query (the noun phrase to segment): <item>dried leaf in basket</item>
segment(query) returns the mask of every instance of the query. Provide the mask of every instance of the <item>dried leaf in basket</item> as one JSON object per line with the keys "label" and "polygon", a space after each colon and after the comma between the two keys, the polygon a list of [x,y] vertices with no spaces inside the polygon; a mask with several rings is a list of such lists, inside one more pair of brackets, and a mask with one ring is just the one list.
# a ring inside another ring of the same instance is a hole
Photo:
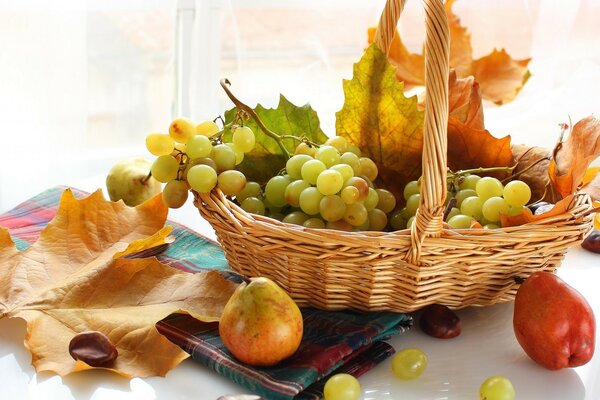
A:
{"label": "dried leaf in basket", "polygon": [[596,200],[600,200],[600,167],[590,167],[586,172],[583,179],[582,183],[582,187],[579,192],[590,194],[591,198]]}
{"label": "dried leaf in basket", "polygon": [[93,368],[82,361],[75,361],[69,353],[69,342],[76,335],[85,331],[99,331],[105,334],[117,348],[118,356],[115,362],[109,369],[125,376],[141,376],[164,375],[189,355],[158,333],[154,324],[173,312],[183,311],[206,321],[218,320],[223,308],[236,285],[222,278],[219,273],[189,274],[161,264],[156,258],[115,258],[115,253],[125,250],[124,255],[130,255],[164,243],[168,229],[161,229],[166,221],[167,209],[159,195],[132,209],[121,202],[115,203],[104,200],[100,191],[78,201],[69,189],[63,193],[57,214],[42,232],[37,242],[21,253],[17,250],[7,230],[0,228],[0,317],[23,318],[27,323],[26,347],[32,352],[32,362],[37,371],[53,371],[61,375]]}
{"label": "dried leaf in basket", "polygon": [[457,78],[456,71],[451,69],[449,80],[449,115],[464,124],[473,129],[484,129],[484,118],[482,100],[479,85],[472,76],[464,78]]}
{"label": "dried leaf in basket", "polygon": [[[519,60],[514,60],[503,50],[494,50],[488,55],[476,60],[472,58],[471,38],[467,29],[460,24],[460,18],[451,10],[455,0],[448,0],[445,5],[450,31],[450,67],[455,69],[459,77],[474,76],[475,80],[481,84],[481,91],[484,99],[500,104],[513,100],[530,76],[527,66],[531,59]],[[424,86],[425,67],[424,66],[424,55],[411,53],[404,45],[397,31],[389,48],[388,58],[396,68],[397,78],[405,83],[407,87],[416,86]],[[368,43],[374,43],[376,28],[370,28],[368,32]]]}
{"label": "dried leaf in basket", "polygon": [[600,120],[591,116],[581,120],[574,125],[570,134],[566,141],[559,143],[556,147],[553,154],[553,159],[550,163],[549,167],[550,179],[557,192],[563,197],[575,192],[581,185],[587,170],[591,162],[595,160],[600,154]]}
{"label": "dried leaf in basket", "polygon": [[[307,104],[297,107],[281,94],[277,108],[266,108],[259,104],[253,109],[269,129],[280,135],[292,135],[298,137],[303,137],[316,144],[323,144],[328,138],[321,129],[317,113]],[[256,146],[251,152],[246,154],[238,169],[245,174],[248,179],[262,183],[267,181],[285,167],[286,159],[276,141],[264,133],[252,118],[243,123],[254,130],[256,138]],[[296,140],[283,138],[283,142],[288,151],[293,152],[298,144]],[[234,108],[225,112],[226,123],[232,122],[238,109]],[[232,131],[225,131],[223,138],[227,143],[231,141]]]}
{"label": "dried leaf in basket", "polygon": [[380,178],[388,189],[398,195],[402,189],[400,185],[420,176],[423,135],[423,112],[418,109],[416,96],[408,98],[404,96],[403,83],[396,79],[394,70],[383,52],[374,44],[367,48],[360,61],[354,65],[352,80],[343,80],[345,101],[341,110],[336,113],[336,129],[337,135],[345,137],[360,148],[364,155],[370,158],[378,165]]}
{"label": "dried leaf in basket", "polygon": [[[548,171],[551,155],[551,151],[543,147],[531,146],[520,144],[513,144],[511,148],[513,155],[513,165],[517,164],[514,172],[518,177],[518,179],[522,180],[530,186],[532,193],[531,199],[534,201],[542,200],[553,203],[561,199],[554,193],[550,184],[550,180]],[[521,174],[522,170],[527,172]]]}
{"label": "dried leaf in basket", "polygon": [[534,215],[529,208],[525,207],[523,213],[517,216],[501,215],[501,223],[502,227],[506,227],[522,225],[528,223],[540,221],[545,219],[563,214],[569,210],[574,199],[574,195],[569,195],[555,204],[553,208],[546,212],[538,215]]}

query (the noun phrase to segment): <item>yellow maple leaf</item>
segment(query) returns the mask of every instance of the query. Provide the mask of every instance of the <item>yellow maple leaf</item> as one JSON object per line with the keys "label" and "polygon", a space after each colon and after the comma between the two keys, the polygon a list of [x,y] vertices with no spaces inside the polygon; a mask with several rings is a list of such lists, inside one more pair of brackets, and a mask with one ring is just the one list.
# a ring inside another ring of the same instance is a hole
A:
{"label": "yellow maple leaf", "polygon": [[223,307],[236,286],[216,272],[189,274],[164,265],[154,258],[137,259],[113,258],[115,253],[125,250],[130,242],[140,240],[131,250],[139,251],[163,242],[169,229],[161,230],[166,220],[167,210],[159,195],[135,208],[129,208],[123,202],[115,203],[104,200],[100,191],[78,201],[68,189],[63,194],[55,217],[42,232],[38,241],[23,252],[17,250],[7,230],[0,228],[0,317],[23,318],[28,323],[25,344],[32,354],[32,362],[37,371],[54,371],[62,376],[78,370],[94,368],[81,361],[76,362],[69,354],[69,342],[78,333],[93,330],[103,332],[117,348],[119,355],[110,369],[125,376],[140,376],[163,375],[189,355],[157,332],[155,323],[173,312],[186,312],[205,321],[217,321]]}

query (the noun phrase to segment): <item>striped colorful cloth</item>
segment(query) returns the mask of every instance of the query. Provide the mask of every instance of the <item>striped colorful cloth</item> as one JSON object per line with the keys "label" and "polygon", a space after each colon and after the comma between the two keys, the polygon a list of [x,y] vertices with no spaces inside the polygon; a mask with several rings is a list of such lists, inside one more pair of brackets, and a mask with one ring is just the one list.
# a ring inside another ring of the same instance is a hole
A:
{"label": "striped colorful cloth", "polygon": [[[387,337],[408,330],[412,324],[412,318],[405,314],[383,313],[328,312],[303,308],[304,326],[304,336],[300,347],[295,355],[274,367],[266,368],[250,367],[234,359],[221,342],[215,324],[207,324],[185,315],[173,315],[157,324],[158,330],[173,342],[180,346],[196,360],[251,391],[268,399],[321,399],[325,378],[332,374],[344,372],[358,377],[394,353],[394,349],[382,340]],[[166,224],[174,226],[172,234],[177,240],[157,257],[160,261],[176,268],[189,272],[195,272],[211,269],[221,270],[226,278],[236,280],[240,277],[229,270],[223,251],[216,243],[180,224],[169,220]],[[19,250],[23,250],[36,241],[41,231],[49,222],[56,212],[64,187],[55,187],[41,193],[0,216],[0,226],[8,228],[12,238]],[[88,193],[72,188],[75,197],[85,197]]]}

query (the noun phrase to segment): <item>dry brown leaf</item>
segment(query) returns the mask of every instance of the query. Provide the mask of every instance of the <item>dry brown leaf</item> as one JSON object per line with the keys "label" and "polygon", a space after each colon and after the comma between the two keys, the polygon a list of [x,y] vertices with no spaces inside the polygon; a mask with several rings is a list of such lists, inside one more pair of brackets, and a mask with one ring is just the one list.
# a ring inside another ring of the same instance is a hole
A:
{"label": "dry brown leaf", "polygon": [[[460,23],[460,18],[451,10],[455,0],[448,0],[445,5],[450,31],[450,67],[456,70],[458,77],[465,77],[474,75],[476,81],[481,84],[481,91],[483,98],[501,104],[512,101],[527,81],[530,75],[527,65],[531,59],[519,60],[514,60],[503,50],[494,52],[477,60],[473,60],[470,33]],[[425,85],[424,55],[411,53],[404,45],[397,31],[389,47],[388,58],[396,70],[396,76],[408,87]],[[374,43],[376,28],[369,28],[368,33],[368,44]]]}
{"label": "dry brown leaf", "polygon": [[554,159],[550,162],[549,169],[550,179],[554,187],[561,197],[565,197],[576,192],[581,185],[586,172],[591,162],[595,160],[600,154],[600,120],[591,116],[576,123],[566,141],[558,144],[554,151]]}
{"label": "dry brown leaf", "polygon": [[476,80],[480,83],[483,97],[492,101],[497,104],[504,104],[514,99],[530,77],[530,73],[527,67],[531,59],[517,60],[513,60],[503,48],[498,52],[495,48],[490,54],[474,61],[472,68],[472,73]]}
{"label": "dry brown leaf", "polygon": [[506,227],[522,225],[527,223],[536,222],[548,218],[560,215],[566,213],[571,207],[574,196],[570,195],[556,203],[552,209],[544,213],[538,215],[534,215],[529,208],[525,207],[523,213],[516,216],[501,215],[501,226]]}
{"label": "dry brown leaf", "polygon": [[451,69],[449,80],[449,115],[455,118],[459,121],[468,126],[475,129],[484,129],[484,118],[482,100],[479,85],[472,76],[464,78],[457,78],[456,71]]}
{"label": "dry brown leaf", "polygon": [[472,128],[464,124],[450,116],[448,123],[448,168],[453,171],[482,167],[481,168],[510,166],[513,158],[511,150],[510,140],[510,136],[506,136],[500,139],[493,136],[486,130]]}
{"label": "dry brown leaf", "polygon": [[[173,312],[183,311],[208,321],[217,320],[225,303],[235,288],[235,284],[225,280],[216,272],[201,274],[188,274],[163,265],[155,259],[113,259],[114,254],[127,248],[129,242],[148,238],[158,232],[158,236],[165,235],[160,230],[165,222],[167,211],[159,195],[135,208],[130,208],[121,202],[115,203],[104,200],[100,191],[82,200],[76,200],[71,191],[67,190],[63,194],[56,216],[42,232],[38,241],[23,252],[17,250],[6,229],[0,229],[0,317],[23,318],[28,322],[25,344],[32,353],[32,362],[37,371],[53,371],[61,375],[92,367],[72,359],[68,350],[69,341],[78,333],[95,329],[106,334],[117,348],[119,355],[112,370],[126,376],[139,376],[164,375],[188,355],[159,334],[154,327],[155,323]],[[157,245],[156,237],[146,245]]]}
{"label": "dry brown leaf", "polygon": [[600,172],[600,167],[595,167],[591,168],[588,168],[588,170],[584,176],[582,184],[583,185],[579,191],[581,193],[585,193],[590,195],[593,200],[600,200],[600,174],[597,172]]}
{"label": "dry brown leaf", "polygon": [[[548,171],[551,154],[550,150],[542,147],[535,147],[519,144],[513,144],[511,147],[513,155],[513,165],[517,164],[514,173],[517,175],[519,180],[522,180],[530,186],[532,193],[532,201],[544,200],[553,203],[559,199],[554,197],[553,192],[550,186],[550,180]],[[525,170],[527,172],[520,173]]]}

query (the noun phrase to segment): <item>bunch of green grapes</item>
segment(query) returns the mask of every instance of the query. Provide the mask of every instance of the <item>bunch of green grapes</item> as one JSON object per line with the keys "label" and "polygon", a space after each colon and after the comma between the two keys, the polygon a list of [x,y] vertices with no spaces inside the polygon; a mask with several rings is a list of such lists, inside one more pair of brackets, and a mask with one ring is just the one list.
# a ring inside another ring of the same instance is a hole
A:
{"label": "bunch of green grapes", "polygon": [[292,157],[287,161],[284,174],[273,177],[266,183],[262,197],[243,198],[240,204],[246,210],[252,212],[264,208],[257,203],[261,200],[268,215],[286,222],[312,228],[326,228],[344,230],[384,230],[388,225],[388,214],[396,207],[396,200],[393,194],[387,190],[375,187],[373,183],[378,174],[377,166],[370,158],[362,157],[359,149],[351,145],[342,137],[337,136],[329,139],[321,146],[312,146],[304,142],[298,145]]}
{"label": "bunch of green grapes", "polygon": [[207,193],[217,186],[225,195],[234,196],[243,191],[247,184],[245,175],[239,171],[235,170],[236,165],[241,163],[245,154],[253,149],[255,145],[255,134],[249,127],[241,126],[234,126],[232,139],[231,143],[222,143],[221,138],[221,131],[216,123],[212,121],[205,121],[196,125],[187,118],[179,117],[171,122],[168,134],[154,133],[146,136],[146,147],[154,155],[158,157],[154,162],[151,168],[151,175],[160,182],[166,183],[162,196],[166,205],[171,208],[179,208],[186,202],[190,188],[199,193]]}
{"label": "bunch of green grapes", "polygon": [[[481,177],[475,174],[453,178],[450,186],[450,191],[447,196],[447,205],[452,201],[454,206],[447,212],[446,221],[451,228],[460,229],[470,228],[476,222],[480,224],[486,229],[492,229],[499,228],[501,223],[501,215],[515,216],[521,214],[524,208],[531,198],[531,189],[525,182],[518,180],[509,181],[505,187],[498,179],[491,177]],[[406,202],[406,206],[392,214],[390,222],[393,229],[411,228],[414,222],[415,216],[420,200],[420,181],[411,181],[404,188],[404,198]]]}

